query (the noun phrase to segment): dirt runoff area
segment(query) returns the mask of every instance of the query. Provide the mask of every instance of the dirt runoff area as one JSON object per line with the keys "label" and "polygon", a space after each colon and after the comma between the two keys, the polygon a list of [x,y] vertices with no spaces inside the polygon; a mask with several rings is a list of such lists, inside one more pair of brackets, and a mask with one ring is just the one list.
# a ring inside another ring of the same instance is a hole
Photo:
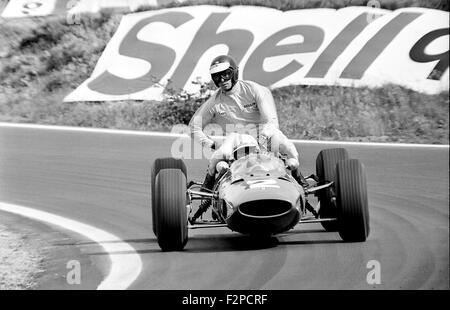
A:
{"label": "dirt runoff area", "polygon": [[[55,227],[7,212],[0,212],[0,290],[76,290],[95,289],[108,272],[109,266],[109,261],[97,244],[84,240],[79,236]],[[81,281],[77,283],[70,283],[67,279],[70,270],[67,264],[72,261],[79,262],[81,269]]]}
{"label": "dirt runoff area", "polygon": [[33,289],[37,287],[37,282],[36,280],[43,271],[43,262],[44,256],[40,249],[41,244],[29,238],[30,234],[26,232],[19,232],[8,227],[0,223],[0,290],[22,290]]}

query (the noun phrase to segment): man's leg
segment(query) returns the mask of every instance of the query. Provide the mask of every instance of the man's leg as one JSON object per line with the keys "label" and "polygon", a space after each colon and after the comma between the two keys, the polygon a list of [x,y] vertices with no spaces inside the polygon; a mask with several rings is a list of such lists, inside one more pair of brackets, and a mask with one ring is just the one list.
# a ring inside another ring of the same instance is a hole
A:
{"label": "man's leg", "polygon": [[[212,191],[215,183],[216,165],[221,161],[225,159],[229,159],[231,155],[235,141],[240,136],[237,134],[230,134],[224,141],[222,145],[213,153],[209,162],[208,168],[205,179],[202,186],[202,191]],[[199,207],[199,208],[192,218],[189,219],[192,225],[198,217],[199,218],[210,206],[211,204],[211,199],[204,199]]]}
{"label": "man's leg", "polygon": [[307,187],[309,184],[303,176],[299,168],[299,155],[297,150],[294,145],[281,131],[277,129],[278,130],[273,130],[272,135],[270,138],[270,148],[272,152],[278,152],[287,156],[288,158],[286,162],[287,166],[291,171],[293,178],[303,187]]}
{"label": "man's leg", "polygon": [[[211,199],[204,199],[196,212],[190,219],[189,217],[189,223],[194,224],[197,219],[210,207],[211,203]],[[207,192],[208,191],[212,191],[215,181],[215,176],[210,174],[208,168],[204,182],[203,182],[201,191]]]}
{"label": "man's leg", "polygon": [[309,184],[300,171],[300,170],[301,169],[297,168],[293,170],[292,171],[292,175],[295,180],[303,187],[308,187],[309,185]]}
{"label": "man's leg", "polygon": [[[217,163],[222,160],[224,156],[223,151],[223,145],[213,153],[209,163],[207,171],[202,187],[201,191],[208,192],[212,191],[215,183],[215,179],[216,167]],[[197,219],[210,207],[211,203],[211,199],[204,199],[196,212],[193,217],[189,218],[190,224],[194,224]]]}
{"label": "man's leg", "polygon": [[[299,155],[294,145],[282,132],[278,130],[273,134],[272,139],[276,143],[272,143],[272,147],[284,154],[288,156],[286,163],[291,171],[293,177],[297,182],[300,185],[304,188],[306,188],[310,186],[306,179],[302,174],[299,167]],[[311,204],[306,199],[306,209],[312,213],[317,219],[319,216],[317,212]]]}

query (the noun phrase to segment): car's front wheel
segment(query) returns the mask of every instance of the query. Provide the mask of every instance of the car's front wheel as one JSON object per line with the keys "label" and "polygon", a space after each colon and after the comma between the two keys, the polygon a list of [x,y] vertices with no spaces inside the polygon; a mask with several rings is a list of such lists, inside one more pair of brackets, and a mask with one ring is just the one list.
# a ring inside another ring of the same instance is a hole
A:
{"label": "car's front wheel", "polygon": [[366,179],[364,167],[357,159],[349,159],[338,163],[336,167],[336,197],[338,225],[338,231],[342,239],[349,242],[361,242],[366,240],[370,231],[368,201]]}
{"label": "car's front wheel", "polygon": [[[336,164],[343,160],[347,160],[349,156],[347,150],[343,148],[335,148],[333,149],[326,149],[321,151],[316,158],[316,174],[318,177],[320,182],[336,182]],[[317,196],[320,203],[319,216],[321,218],[337,218],[337,212],[335,204],[333,201],[335,185],[317,192]],[[336,222],[322,222],[321,225],[328,231],[338,231],[338,226]]]}
{"label": "car's front wheel", "polygon": [[151,170],[151,200],[152,222],[152,229],[156,237],[157,235],[157,223],[156,219],[157,215],[156,215],[155,198],[154,191],[155,193],[155,185],[156,177],[160,170],[167,169],[181,169],[187,178],[187,171],[186,167],[184,163],[181,159],[177,159],[169,157],[167,158],[157,158],[153,163]]}
{"label": "car's front wheel", "polygon": [[188,241],[187,214],[186,181],[185,168],[184,163],[178,161],[174,159],[168,162],[163,169],[159,169],[158,173],[154,177],[154,183],[152,183],[152,207],[154,218],[153,223],[155,234],[157,237],[159,245],[163,251],[182,250]]}

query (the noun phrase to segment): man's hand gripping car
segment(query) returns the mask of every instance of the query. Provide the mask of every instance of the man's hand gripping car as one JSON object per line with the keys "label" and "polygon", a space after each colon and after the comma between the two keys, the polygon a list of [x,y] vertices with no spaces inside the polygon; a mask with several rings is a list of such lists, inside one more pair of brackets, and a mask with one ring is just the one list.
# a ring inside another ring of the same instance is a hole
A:
{"label": "man's hand gripping car", "polygon": [[[365,173],[363,165],[356,159],[349,159],[346,149],[339,148],[322,150],[316,158],[316,178],[307,186],[301,187],[292,176],[285,162],[271,153],[254,153],[221,165],[213,190],[204,191],[199,182],[187,182],[187,168],[181,159],[167,158],[157,159],[154,163],[151,177],[153,230],[163,251],[182,250],[188,241],[188,229],[227,227],[233,231],[262,238],[288,231],[298,224],[320,222],[327,231],[338,231],[343,241],[356,242],[365,241],[369,234],[369,213]],[[193,200],[211,199],[212,220],[200,220],[191,226],[188,220],[188,215],[193,212]],[[318,204],[314,209],[306,199],[310,194],[318,197]]]}

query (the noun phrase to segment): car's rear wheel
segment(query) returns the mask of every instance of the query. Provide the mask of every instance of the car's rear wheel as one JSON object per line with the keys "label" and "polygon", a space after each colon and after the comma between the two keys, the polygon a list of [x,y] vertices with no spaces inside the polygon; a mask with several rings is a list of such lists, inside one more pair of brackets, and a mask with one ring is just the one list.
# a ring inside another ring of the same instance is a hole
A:
{"label": "car's rear wheel", "polygon": [[151,200],[152,222],[152,229],[156,237],[157,233],[156,225],[157,227],[156,215],[155,198],[154,191],[155,193],[155,185],[156,177],[160,170],[165,169],[181,169],[187,179],[187,171],[186,167],[184,163],[181,159],[169,158],[157,158],[154,162],[152,166],[151,173]]}
{"label": "car's rear wheel", "polygon": [[338,163],[336,167],[336,198],[338,222],[338,231],[342,239],[349,242],[361,242],[366,240],[370,232],[369,219],[368,201],[366,179],[364,167],[357,159],[349,159]]}
{"label": "car's rear wheel", "polygon": [[[348,159],[348,153],[346,149],[342,148],[335,148],[333,149],[326,149],[321,151],[316,158],[316,174],[320,182],[330,181],[335,182],[336,178],[336,164],[341,161]],[[333,201],[333,197],[335,196],[334,189],[335,185],[331,187],[321,190],[317,192],[317,196],[320,203],[319,216],[321,218],[337,218],[337,211],[335,203]],[[321,225],[328,231],[338,231],[338,226],[337,222],[322,222]]]}

